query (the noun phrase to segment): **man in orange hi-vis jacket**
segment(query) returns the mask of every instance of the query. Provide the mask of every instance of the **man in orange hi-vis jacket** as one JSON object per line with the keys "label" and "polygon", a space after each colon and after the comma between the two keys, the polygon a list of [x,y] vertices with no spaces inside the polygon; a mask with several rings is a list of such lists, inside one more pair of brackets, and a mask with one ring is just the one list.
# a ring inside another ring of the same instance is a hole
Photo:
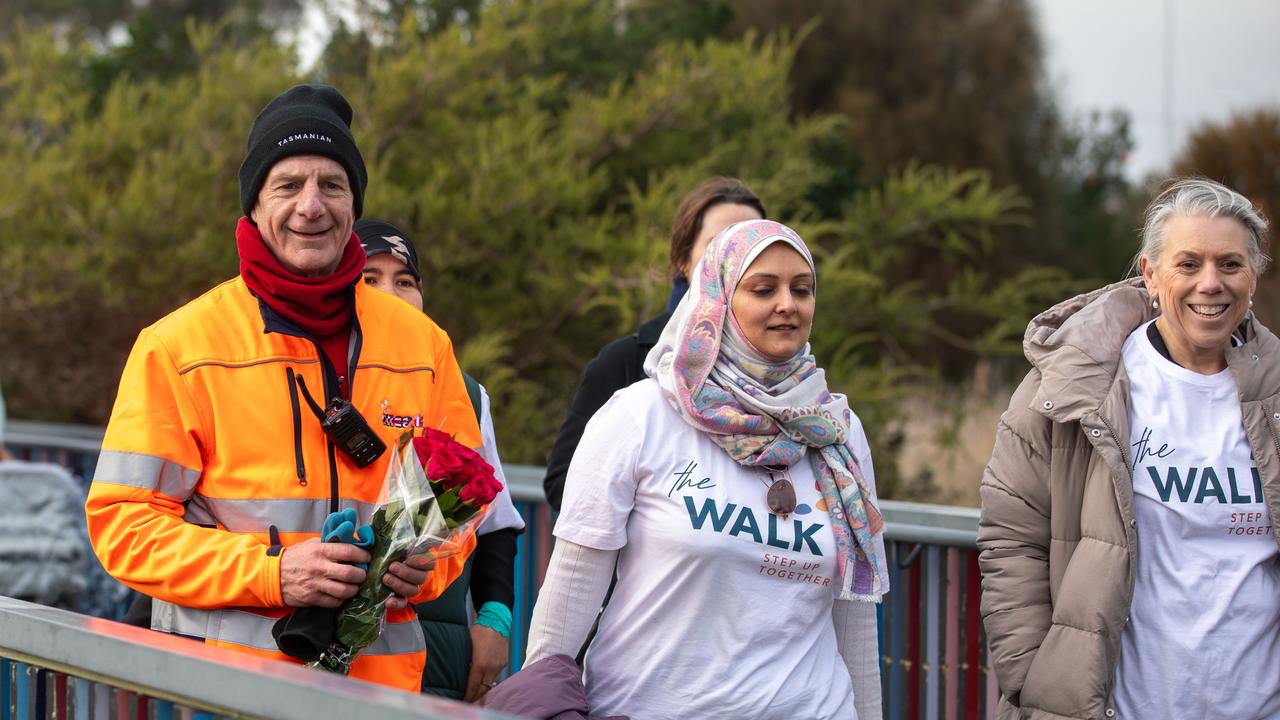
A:
{"label": "man in orange hi-vis jacket", "polygon": [[[482,441],[448,335],[424,315],[398,299],[360,283],[365,256],[351,226],[360,215],[367,175],[350,129],[352,110],[339,91],[327,86],[297,86],[272,99],[254,121],[240,175],[242,213],[235,232],[241,272],[142,331],[127,361],[86,506],[89,534],[98,557],[112,576],[155,599],[151,627],[281,659],[271,633],[272,624],[296,606],[336,607],[356,593],[369,555],[355,545],[317,542],[323,522],[331,512],[352,507],[367,523],[378,501],[391,452],[376,453],[378,438],[389,448],[406,428],[441,428],[472,448]],[[394,592],[381,637],[355,660],[351,676],[418,692],[427,649],[410,603],[433,599],[460,574],[466,554],[431,563],[423,556],[392,564],[381,581]]]}

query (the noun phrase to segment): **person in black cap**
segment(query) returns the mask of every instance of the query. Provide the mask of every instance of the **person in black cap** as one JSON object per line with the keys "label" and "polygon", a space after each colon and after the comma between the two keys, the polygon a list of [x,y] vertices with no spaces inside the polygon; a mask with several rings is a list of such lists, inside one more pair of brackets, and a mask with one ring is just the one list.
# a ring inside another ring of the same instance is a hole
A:
{"label": "person in black cap", "polygon": [[[424,311],[423,289],[418,257],[415,246],[405,233],[388,221],[374,219],[363,219],[355,224],[354,229],[366,254],[363,278],[365,284],[401,298],[420,311]],[[464,370],[464,379],[468,377]]]}
{"label": "person in black cap", "polygon": [[[430,650],[422,686],[423,692],[471,702],[480,699],[496,682],[509,660],[509,641],[514,601],[514,570],[517,536],[523,531],[525,523],[513,505],[499,457],[488,395],[483,387],[464,371],[463,376],[479,422],[484,445],[478,451],[493,467],[503,487],[477,532],[477,545],[471,561],[459,579],[436,600],[415,606]],[[397,296],[422,312],[424,303],[423,288],[416,248],[409,236],[390,222],[365,218],[354,225],[367,257],[363,273],[364,284]],[[468,590],[476,615],[472,623],[468,610]]]}
{"label": "person in black cap", "polygon": [[[279,658],[271,628],[294,608],[336,608],[358,590],[369,554],[355,545],[316,542],[325,520],[332,512],[353,507],[368,524],[383,487],[392,447],[407,426],[439,428],[471,447],[481,446],[480,432],[448,337],[431,319],[360,283],[366,255],[351,228],[362,212],[368,173],[351,131],[352,109],[339,90],[323,85],[298,85],[271,100],[253,122],[239,176],[242,215],[235,230],[241,272],[140,333],[124,371],[86,507],[89,535],[103,566],[118,580],[155,599],[151,627]],[[418,692],[426,648],[410,603],[435,598],[463,571],[466,553],[432,563],[424,556],[393,563],[380,580],[393,591],[381,637],[355,660],[351,675]],[[354,432],[334,432],[334,418]]]}

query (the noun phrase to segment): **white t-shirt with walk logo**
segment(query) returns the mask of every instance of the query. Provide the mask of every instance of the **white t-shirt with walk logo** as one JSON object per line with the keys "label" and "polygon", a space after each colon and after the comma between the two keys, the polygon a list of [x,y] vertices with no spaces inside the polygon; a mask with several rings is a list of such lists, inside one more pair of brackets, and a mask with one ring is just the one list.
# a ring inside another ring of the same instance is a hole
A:
{"label": "white t-shirt with walk logo", "polygon": [[1207,377],[1184,368],[1163,357],[1150,343],[1145,324],[1132,333],[1123,347],[1123,360],[1131,382],[1131,453],[1138,543],[1135,586],[1129,621],[1123,633],[1114,700],[1120,718],[1280,718],[1280,561],[1257,470],[1243,428],[1237,385],[1230,369]]}
{"label": "white t-shirt with walk logo", "polygon": [[[655,380],[645,380],[616,393],[587,426],[569,469],[555,536],[589,547],[619,551],[617,584],[587,656],[587,689],[593,715],[625,714],[635,720],[678,718],[855,718],[850,676],[838,652],[831,614],[837,580],[834,537],[807,458],[788,469],[798,500],[796,512],[785,518],[771,514],[766,503],[769,473],[741,466],[669,406]],[[874,482],[867,442],[858,419],[853,416],[850,446],[870,484]]]}

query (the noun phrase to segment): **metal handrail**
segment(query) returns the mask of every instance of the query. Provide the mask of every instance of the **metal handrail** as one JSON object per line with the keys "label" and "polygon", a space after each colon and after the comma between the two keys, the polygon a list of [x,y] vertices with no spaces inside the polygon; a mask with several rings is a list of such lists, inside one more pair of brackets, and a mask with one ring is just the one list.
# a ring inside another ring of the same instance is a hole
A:
{"label": "metal handrail", "polygon": [[99,427],[62,423],[17,420],[9,419],[7,424],[4,442],[10,445],[39,445],[84,452],[99,452],[105,430]]}
{"label": "metal handrail", "polygon": [[29,664],[232,717],[259,717],[286,720],[313,720],[318,717],[376,717],[389,720],[504,720],[510,716],[430,696],[421,695],[169,635],[0,596],[0,657]]}

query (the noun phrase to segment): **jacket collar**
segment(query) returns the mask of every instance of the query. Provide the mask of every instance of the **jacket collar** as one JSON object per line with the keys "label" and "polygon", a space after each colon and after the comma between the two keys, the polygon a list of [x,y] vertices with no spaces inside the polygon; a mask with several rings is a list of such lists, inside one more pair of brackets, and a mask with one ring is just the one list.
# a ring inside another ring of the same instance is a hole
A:
{"label": "jacket collar", "polygon": [[1266,400],[1280,393],[1280,340],[1267,328],[1258,322],[1250,310],[1239,331],[1245,340],[1243,345],[1229,349],[1226,354],[1227,362],[1235,377],[1242,402]]}

